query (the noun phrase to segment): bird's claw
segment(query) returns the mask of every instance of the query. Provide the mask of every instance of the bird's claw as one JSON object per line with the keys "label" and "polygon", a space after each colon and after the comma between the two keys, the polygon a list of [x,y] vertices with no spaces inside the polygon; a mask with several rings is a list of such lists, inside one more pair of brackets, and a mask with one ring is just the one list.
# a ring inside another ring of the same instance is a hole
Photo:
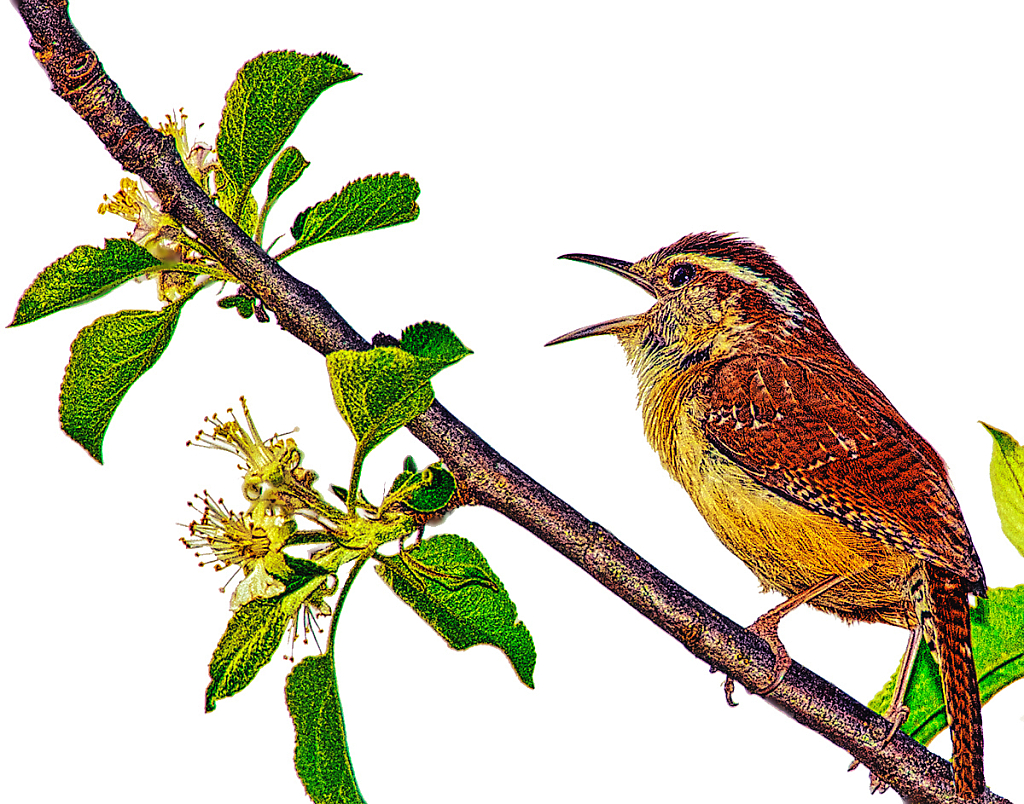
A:
{"label": "bird's claw", "polygon": [[[775,690],[782,681],[792,662],[788,652],[779,638],[777,631],[779,619],[770,612],[756,620],[747,630],[764,639],[769,645],[775,657],[775,662],[772,681],[762,688],[753,690],[756,694],[764,696]],[[728,675],[724,683],[724,691],[727,704],[731,707],[739,706],[732,698],[735,690],[735,680]],[[716,668],[712,667],[710,672],[716,672]]]}
{"label": "bird's claw", "polygon": [[747,630],[765,640],[769,645],[775,657],[775,663],[773,671],[774,678],[768,685],[755,691],[759,695],[764,696],[775,690],[782,681],[787,671],[792,665],[792,661],[778,634],[779,617],[775,616],[772,611],[756,620]]}
{"label": "bird's claw", "polygon": [[[877,748],[884,749],[898,732],[909,715],[909,709],[905,704],[892,712],[887,712],[884,717],[890,723],[890,727]],[[890,786],[873,772],[869,770],[869,787],[870,793],[885,792]],[[854,771],[860,764],[860,760],[854,759],[848,767],[848,771]]]}
{"label": "bird's claw", "polygon": [[739,705],[733,699],[733,695],[735,687],[734,681],[731,677],[727,677],[724,683],[724,690],[726,701],[729,706],[734,708]]}

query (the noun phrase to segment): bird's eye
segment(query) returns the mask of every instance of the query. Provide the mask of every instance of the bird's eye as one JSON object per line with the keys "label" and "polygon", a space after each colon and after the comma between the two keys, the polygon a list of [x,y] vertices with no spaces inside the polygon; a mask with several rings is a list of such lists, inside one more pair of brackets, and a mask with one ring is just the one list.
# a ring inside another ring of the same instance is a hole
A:
{"label": "bird's eye", "polygon": [[692,264],[684,262],[680,262],[671,267],[668,274],[668,281],[671,287],[680,287],[692,278],[695,273],[695,269]]}

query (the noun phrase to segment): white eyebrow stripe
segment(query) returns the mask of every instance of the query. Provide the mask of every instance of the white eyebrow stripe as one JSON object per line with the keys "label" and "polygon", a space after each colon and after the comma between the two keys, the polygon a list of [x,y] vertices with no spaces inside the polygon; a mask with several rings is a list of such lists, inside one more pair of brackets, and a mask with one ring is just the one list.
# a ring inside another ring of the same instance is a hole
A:
{"label": "white eyebrow stripe", "polygon": [[803,319],[803,314],[799,305],[795,303],[792,292],[786,288],[782,288],[775,284],[753,269],[736,263],[704,257],[698,257],[703,267],[708,270],[721,271],[755,287],[766,295],[778,309],[797,319]]}

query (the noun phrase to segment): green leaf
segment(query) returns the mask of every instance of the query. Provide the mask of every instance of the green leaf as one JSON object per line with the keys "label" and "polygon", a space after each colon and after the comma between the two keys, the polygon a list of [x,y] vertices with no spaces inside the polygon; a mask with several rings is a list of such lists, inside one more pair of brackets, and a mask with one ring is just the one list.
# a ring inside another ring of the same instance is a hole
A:
{"label": "green leaf", "polygon": [[[295,557],[283,552],[282,557],[290,572],[286,584],[286,596],[293,592],[297,591],[311,581],[318,579],[322,581],[325,576],[330,575],[329,571],[312,561]],[[325,541],[321,533],[321,542]],[[290,544],[294,542],[289,540]]]}
{"label": "green leaf", "polygon": [[255,233],[258,217],[257,203],[250,189],[243,196],[240,186],[223,170],[219,170],[215,173],[216,199],[221,209],[250,237]]}
{"label": "green leaf", "polygon": [[[398,501],[413,511],[426,514],[440,511],[448,505],[456,491],[456,483],[453,475],[438,462],[427,467],[421,472],[410,471],[408,467],[411,459],[406,458],[406,468],[395,479],[387,495],[387,500],[382,507],[387,507],[389,501]],[[412,463],[413,470],[416,465]]]}
{"label": "green leaf", "polygon": [[[987,599],[979,599],[971,614],[973,650],[982,703],[987,702],[1000,690],[1024,676],[1024,585],[1011,588],[989,588]],[[923,745],[927,745],[947,724],[939,670],[926,645],[922,644],[917,656],[905,701],[911,713],[901,729]],[[884,713],[892,697],[896,680],[896,673],[868,705],[874,712]]]}
{"label": "green leaf", "polygon": [[90,453],[98,462],[102,463],[102,441],[116,409],[133,383],[155,364],[171,339],[186,298],[157,310],[128,310],[102,317],[80,331],[71,345],[71,353],[60,391],[60,419],[63,431]]}
{"label": "green leaf", "polygon": [[523,623],[517,620],[516,608],[502,584],[478,549],[469,540],[448,534],[426,539],[394,556],[379,556],[376,571],[398,596],[414,609],[453,649],[462,650],[478,644],[493,644],[505,653],[522,682],[532,689],[536,655],[532,637]]}
{"label": "green leaf", "polygon": [[390,498],[403,491],[417,477],[418,473],[414,474],[409,472],[403,471],[394,480],[385,498]]}
{"label": "green leaf", "polygon": [[424,483],[413,488],[407,499],[408,506],[419,513],[432,513],[444,509],[455,495],[456,487],[454,476],[438,463],[426,468],[422,474]]}
{"label": "green leaf", "polygon": [[90,246],[79,246],[67,255],[58,259],[39,274],[22,296],[10,326],[15,326],[34,321],[58,311],[89,301],[108,292],[124,282],[158,268],[162,264],[143,247],[128,239],[107,239],[102,249]]}
{"label": "green leaf", "polygon": [[396,225],[414,220],[420,214],[416,200],[420,191],[418,183],[407,175],[393,172],[392,174],[371,176],[351,182],[329,199],[307,208],[296,217],[290,232],[296,242],[280,255],[279,259],[302,248],[345,236]]}
{"label": "green leaf", "polygon": [[326,580],[329,573],[315,563],[280,553],[275,555],[284,560],[280,563],[284,572],[285,592],[272,598],[257,597],[242,605],[232,617],[214,653],[209,666],[210,683],[206,692],[206,712],[213,711],[217,701],[235,694],[245,688],[255,677],[259,670],[268,663],[280,645],[289,621]]}
{"label": "green leaf", "polygon": [[280,155],[273,166],[268,184],[267,198],[264,209],[269,210],[278,199],[290,186],[296,182],[310,163],[304,159],[301,153],[295,147],[288,147]]}
{"label": "green leaf", "polygon": [[238,196],[245,196],[294,130],[303,115],[322,92],[335,84],[355,78],[357,74],[335,56],[328,54],[307,55],[289,51],[272,51],[260,55],[246,63],[239,71],[226,96],[218,133],[216,149],[223,168],[238,186]]}
{"label": "green leaf", "polygon": [[335,402],[357,440],[367,452],[409,421],[427,409],[435,398],[429,382],[432,373],[424,370],[423,362],[394,347],[383,347],[361,352],[339,351],[327,355],[327,363]]}
{"label": "green leaf", "polygon": [[[441,334],[438,341],[448,345],[427,357],[421,357],[398,347],[380,347],[364,351],[338,351],[327,355],[327,365],[335,402],[365,454],[391,434],[428,408],[435,397],[429,381],[436,373],[470,353],[452,333],[451,337],[462,348],[456,348],[447,336]],[[442,325],[430,324],[434,332],[451,331]]]}
{"label": "green leaf", "polygon": [[218,307],[225,309],[235,308],[238,313],[244,320],[252,317],[254,313],[254,300],[238,295],[220,298],[217,303]]}
{"label": "green leaf", "polygon": [[268,184],[267,199],[259,213],[254,238],[258,243],[262,243],[267,218],[271,210],[278,199],[301,175],[310,163],[305,160],[297,149],[293,147],[288,147],[280,155],[274,164]]}
{"label": "green leaf", "polygon": [[410,484],[419,474],[414,460],[411,456],[407,456],[403,462],[403,470],[394,480],[386,496],[389,497]]}
{"label": "green leaf", "polygon": [[426,321],[406,327],[402,332],[399,344],[400,348],[423,359],[435,361],[450,365],[455,363],[471,353],[449,327],[441,323]]}
{"label": "green leaf", "polygon": [[982,423],[992,436],[994,442],[990,473],[994,499],[1004,534],[1023,556],[1024,554],[1024,448],[1008,433]]}
{"label": "green leaf", "polygon": [[338,691],[334,663],[328,654],[304,658],[289,675],[286,684],[286,701],[296,731],[295,768],[310,798],[317,804],[365,804],[356,781],[349,752]]}
{"label": "green leaf", "polygon": [[246,687],[255,677],[258,671],[270,661],[277,649],[284,635],[290,615],[283,607],[280,599],[255,599],[242,606],[232,617],[215,650],[209,666],[210,683],[206,691],[206,712],[213,711],[217,701],[233,695]]}

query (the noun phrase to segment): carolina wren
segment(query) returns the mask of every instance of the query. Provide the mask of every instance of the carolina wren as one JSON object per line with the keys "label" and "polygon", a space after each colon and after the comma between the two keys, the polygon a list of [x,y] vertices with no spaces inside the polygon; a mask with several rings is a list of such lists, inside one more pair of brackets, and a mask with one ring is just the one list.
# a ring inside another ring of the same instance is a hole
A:
{"label": "carolina wren", "polygon": [[[650,310],[578,329],[552,340],[549,345],[606,333],[616,335],[637,377],[645,434],[667,470],[686,490],[714,533],[769,588],[789,599],[757,620],[752,629],[770,641],[777,658],[775,687],[790,662],[777,635],[778,619],[803,602],[846,619],[887,623],[912,630],[901,678],[904,688],[921,634],[939,662],[953,745],[953,764],[957,794],[972,798],[984,790],[981,707],[971,645],[968,594],[984,596],[986,588],[982,567],[940,457],[841,349],[805,292],[763,248],[732,234],[694,233],[634,263],[586,254],[566,254],[564,258],[597,265],[629,279],[656,298]],[[901,691],[887,715],[896,730],[905,716]]]}

